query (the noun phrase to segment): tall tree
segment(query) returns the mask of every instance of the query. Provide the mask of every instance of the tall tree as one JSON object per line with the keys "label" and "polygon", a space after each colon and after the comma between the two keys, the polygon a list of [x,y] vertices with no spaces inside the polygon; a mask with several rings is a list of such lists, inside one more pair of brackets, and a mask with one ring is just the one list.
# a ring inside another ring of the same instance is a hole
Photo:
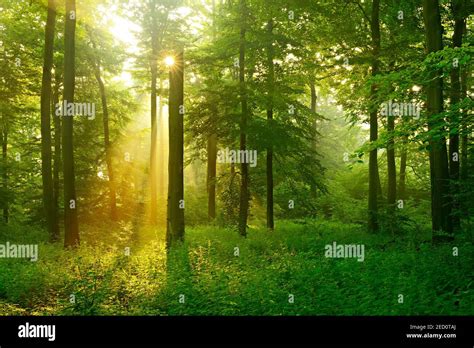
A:
{"label": "tall tree", "polygon": [[[387,203],[392,207],[394,206],[396,199],[396,174],[395,151],[395,143],[394,136],[395,124],[395,120],[394,116],[387,116],[387,129],[389,138],[387,144],[387,170],[388,182],[387,189],[388,187],[387,196]],[[406,157],[405,160],[406,163]]]}
{"label": "tall tree", "polygon": [[[74,152],[73,129],[73,116],[66,116],[63,120],[62,144],[63,148],[62,156],[63,162],[64,188],[64,211],[65,247],[73,247],[80,244],[77,211],[77,202],[75,186]],[[76,17],[76,5],[75,0],[66,0],[66,12],[64,42],[65,42],[64,57],[64,83],[63,100],[68,103],[74,103],[75,75],[75,39]]]}
{"label": "tall tree", "polygon": [[100,63],[101,62],[97,61],[94,66],[94,74],[96,79],[98,83],[102,106],[103,119],[104,139],[104,143],[109,187],[109,193],[110,215],[112,220],[117,220],[116,194],[116,187],[112,159],[111,146],[110,142],[109,119],[106,91],[105,90],[105,85],[101,76],[100,67]]}
{"label": "tall tree", "polygon": [[207,146],[207,154],[208,158],[207,163],[207,179],[208,201],[208,220],[211,221],[215,219],[216,215],[216,178],[217,170],[216,166],[217,162],[217,134],[213,133],[208,137]]}
{"label": "tall tree", "polygon": [[58,237],[55,232],[55,228],[56,224],[55,219],[56,217],[53,194],[52,162],[51,139],[51,99],[52,89],[51,85],[52,77],[54,38],[56,15],[56,0],[49,0],[48,4],[47,19],[45,29],[45,41],[42,82],[41,95],[41,142],[42,174],[43,196],[43,206],[45,214],[47,229],[50,235],[50,240],[54,240]]}
{"label": "tall tree", "polygon": [[157,65],[159,49],[157,17],[157,1],[154,0],[150,2],[151,10],[150,8],[151,18],[151,55],[150,60],[151,82],[151,139],[150,162],[150,190],[151,194],[150,213],[150,221],[153,226],[157,223],[157,175],[158,171],[157,162],[157,136],[158,132],[157,117],[157,87],[158,67]]}
{"label": "tall tree", "polygon": [[[274,78],[274,65],[273,60],[274,60],[273,37],[273,17],[267,23],[268,44],[267,45],[267,63],[268,73],[267,82],[268,86],[267,117],[268,127],[271,131],[273,122],[273,110]],[[274,230],[274,217],[273,180],[273,146],[270,144],[267,149],[266,167],[267,189],[267,229]]]}
{"label": "tall tree", "polygon": [[401,151],[400,158],[400,167],[399,174],[398,193],[399,197],[402,201],[406,199],[406,177],[407,159],[408,155],[407,150],[408,137],[405,135],[403,138]]}
{"label": "tall tree", "polygon": [[[468,130],[469,126],[467,120],[468,115],[466,111],[467,110],[463,110],[462,121],[462,127],[461,150],[461,180],[467,180],[469,163],[468,160]],[[462,99],[466,98],[468,89],[467,86],[468,70],[464,69],[461,74],[460,78],[461,90],[461,97]],[[466,22],[463,30],[466,32]]]}
{"label": "tall tree", "polygon": [[3,218],[5,223],[9,223],[9,211],[8,186],[8,125],[6,117],[2,112],[2,135],[1,133],[2,139],[2,168],[3,166],[2,178],[3,190],[7,196],[5,201],[3,204]]}
{"label": "tall tree", "polygon": [[[55,241],[59,239],[60,232],[59,223],[59,210],[60,188],[61,155],[61,117],[56,116],[55,113],[54,108],[52,108],[52,113],[54,128],[54,146],[53,169],[53,201],[55,218],[54,219],[54,228],[53,233]],[[53,96],[52,105],[54,106],[59,103],[60,93],[61,76],[57,67],[56,66],[55,73],[55,79]]]}
{"label": "tall tree", "polygon": [[[380,182],[378,170],[377,146],[370,151],[369,164],[369,197],[368,201],[369,217],[368,225],[369,231],[374,232],[378,230],[378,189]],[[380,36],[380,22],[379,18],[380,6],[380,0],[373,0],[372,5],[371,20],[370,25],[371,29],[372,49],[372,56],[371,73],[373,77],[378,74],[379,68]],[[377,108],[373,105],[372,104],[369,117],[370,129],[370,140],[372,144],[378,140],[378,129]],[[371,99],[373,104],[376,97],[376,87],[373,83],[371,87]]]}
{"label": "tall tree", "polygon": [[[248,108],[247,91],[245,77],[246,39],[246,28],[247,8],[245,0],[240,0],[240,32],[239,55],[239,84],[241,108],[240,129],[240,150],[245,153],[246,149],[247,138],[246,134],[247,130]],[[241,166],[240,202],[239,219],[239,234],[243,236],[247,236],[247,224],[249,204],[249,182],[248,163],[244,163],[247,161],[242,161]]]}
{"label": "tall tree", "polygon": [[[438,71],[432,71],[430,80],[426,88],[427,97],[426,102],[428,122],[428,127],[431,134],[429,142],[430,144],[430,159],[432,226],[433,231],[437,231],[452,232],[451,215],[451,207],[447,196],[449,192],[449,174],[446,142],[444,136],[436,133],[444,128],[442,125],[444,121],[440,115],[443,110],[443,81]],[[442,50],[443,46],[442,41],[442,27],[438,0],[423,0],[423,14],[425,27],[426,45],[428,53],[436,52]]]}
{"label": "tall tree", "polygon": [[[217,162],[217,136],[216,132],[212,132],[208,137],[207,142],[207,180],[208,202],[208,220],[211,221],[215,219],[216,213],[216,176],[217,170],[216,166]],[[216,11],[215,0],[212,0],[212,39],[215,40],[216,34]],[[211,109],[211,122],[214,123],[216,122],[217,110],[216,106],[214,104]]]}
{"label": "tall tree", "polygon": [[184,240],[185,227],[184,222],[184,129],[183,125],[184,109],[184,68],[183,51],[179,50],[175,56],[174,63],[170,68],[169,81],[169,162],[168,169],[169,173],[168,178],[168,215],[166,240],[168,248],[177,242]]}
{"label": "tall tree", "polygon": [[[458,212],[458,201],[459,186],[458,182],[460,174],[459,134],[460,124],[459,112],[453,108],[461,100],[461,91],[460,70],[458,64],[454,64],[450,74],[451,84],[450,99],[452,110],[450,120],[449,155],[449,165],[451,184],[451,192],[453,196],[453,205],[454,213],[452,217],[452,224],[454,229],[460,229],[460,218]],[[452,10],[452,14],[454,18],[454,30],[452,40],[452,45],[454,48],[462,46],[462,41],[465,22],[463,14],[463,6],[464,0],[452,0],[451,4]]]}

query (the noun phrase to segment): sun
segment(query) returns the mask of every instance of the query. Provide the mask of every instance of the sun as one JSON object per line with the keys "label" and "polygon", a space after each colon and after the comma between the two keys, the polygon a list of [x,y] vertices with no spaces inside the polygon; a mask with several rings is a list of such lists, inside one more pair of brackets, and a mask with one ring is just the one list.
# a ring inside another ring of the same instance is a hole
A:
{"label": "sun", "polygon": [[175,63],[174,57],[170,56],[167,56],[164,61],[167,66],[170,67],[174,65]]}

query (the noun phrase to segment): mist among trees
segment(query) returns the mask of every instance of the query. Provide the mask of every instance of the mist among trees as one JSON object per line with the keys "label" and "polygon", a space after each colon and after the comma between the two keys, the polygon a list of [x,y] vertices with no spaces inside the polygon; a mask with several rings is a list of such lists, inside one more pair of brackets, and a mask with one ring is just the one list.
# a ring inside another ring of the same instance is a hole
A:
{"label": "mist among trees", "polygon": [[473,2],[466,0],[273,0],[0,0],[0,122],[2,149],[0,164],[0,315],[473,315],[474,144],[473,139]]}

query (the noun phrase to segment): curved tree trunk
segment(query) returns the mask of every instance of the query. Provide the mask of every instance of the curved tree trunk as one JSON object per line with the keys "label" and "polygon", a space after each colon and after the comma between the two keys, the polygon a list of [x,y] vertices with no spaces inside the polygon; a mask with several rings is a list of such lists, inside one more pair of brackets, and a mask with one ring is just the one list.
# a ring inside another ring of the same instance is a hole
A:
{"label": "curved tree trunk", "polygon": [[109,116],[108,111],[107,100],[105,90],[105,86],[100,74],[100,64],[96,61],[94,74],[99,86],[99,90],[101,98],[103,117],[104,143],[108,176],[109,190],[109,194],[110,216],[112,220],[117,220],[116,194],[116,187],[115,183],[113,167],[111,149],[110,139],[109,124]]}

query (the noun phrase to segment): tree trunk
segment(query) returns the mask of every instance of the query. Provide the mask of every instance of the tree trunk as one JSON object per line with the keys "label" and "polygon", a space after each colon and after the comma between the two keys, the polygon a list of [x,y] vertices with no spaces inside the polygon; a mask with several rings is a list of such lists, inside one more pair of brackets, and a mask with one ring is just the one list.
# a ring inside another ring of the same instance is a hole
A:
{"label": "tree trunk", "polygon": [[[462,121],[462,131],[463,129],[461,140],[461,155],[462,153],[461,162],[461,178],[464,182],[468,177],[468,165],[469,167],[468,158],[468,140],[469,125],[466,120],[468,116],[466,110],[463,110]],[[464,69],[461,74],[461,97],[462,99],[466,98],[467,94],[467,85],[468,73],[467,69]]]}
{"label": "tree trunk", "polygon": [[[208,137],[207,144],[207,179],[208,201],[208,220],[211,221],[215,219],[216,215],[216,177],[217,169],[216,171],[217,153],[217,134],[213,133]],[[216,11],[215,0],[212,0],[212,37],[214,41],[216,34]],[[211,115],[211,123],[213,126],[216,121],[217,109],[213,107]]]}
{"label": "tree trunk", "polygon": [[183,161],[184,149],[184,129],[183,125],[184,109],[183,89],[184,77],[184,69],[183,52],[179,51],[175,58],[175,64],[170,68],[169,113],[169,152],[168,199],[167,248],[169,248],[178,241],[183,241],[185,232],[184,225],[184,165]]}
{"label": "tree trunk", "polygon": [[56,239],[54,228],[56,215],[54,211],[52,168],[51,133],[51,84],[52,80],[51,76],[53,64],[54,38],[56,15],[56,7],[55,0],[48,0],[48,4],[47,19],[45,29],[45,39],[43,69],[41,95],[41,150],[43,203],[43,207],[46,220],[47,229],[51,240]]}
{"label": "tree trunk", "polygon": [[159,169],[157,173],[158,177],[158,195],[161,199],[165,199],[165,168],[166,170],[165,161],[165,150],[164,146],[165,134],[164,130],[163,109],[163,81],[160,77],[159,86],[159,91],[158,116],[157,127],[160,127],[157,131],[158,135],[157,156],[157,165]]}
{"label": "tree trunk", "polygon": [[[75,185],[74,154],[73,135],[73,116],[65,116],[63,122],[63,131],[62,135],[63,155],[64,193],[64,209],[65,247],[74,247],[80,244],[77,212],[77,203]],[[65,42],[64,55],[64,93],[63,100],[73,104],[74,100],[75,76],[75,37],[76,13],[75,0],[66,0],[66,9],[65,32],[64,38]]]}
{"label": "tree trunk", "polygon": [[[248,115],[247,94],[245,80],[245,72],[246,30],[246,5],[245,0],[240,0],[240,5],[241,13],[240,18],[241,22],[240,33],[239,58],[239,74],[240,90],[241,108],[240,131],[240,151],[246,151],[246,143],[247,121]],[[247,225],[249,202],[249,190],[248,186],[249,184],[248,163],[241,163],[240,205],[239,216],[239,234],[245,237],[247,234]]]}
{"label": "tree trunk", "polygon": [[[377,148],[370,151],[369,164],[369,194],[368,205],[369,215],[368,228],[370,232],[374,232],[378,231],[378,193],[380,182],[378,168]],[[372,76],[378,75],[379,65],[378,57],[380,49],[380,31],[379,14],[380,0],[373,0],[372,6],[371,23],[372,53],[373,54],[372,61],[371,72]],[[370,112],[370,139],[371,143],[375,142],[378,138],[378,131],[377,108],[371,107],[373,108]],[[372,84],[371,91],[371,100],[375,99],[376,93],[376,86]]]}
{"label": "tree trunk", "polygon": [[53,105],[52,111],[54,128],[54,150],[53,173],[53,193],[54,219],[53,240],[58,241],[60,236],[59,217],[59,208],[60,186],[60,177],[59,179],[61,164],[61,117],[55,115],[54,106],[58,104],[60,96],[59,95],[60,82],[61,78],[60,74],[56,71],[52,105]]}
{"label": "tree trunk", "polygon": [[[316,114],[317,100],[317,96],[314,78],[312,78],[310,82],[310,86],[311,100],[310,110],[313,116],[313,141],[312,139],[313,150],[316,151],[317,145],[317,118]],[[317,186],[313,184],[312,184],[310,189],[311,191],[311,196],[314,198],[318,197],[317,196]]]}
{"label": "tree trunk", "polygon": [[152,19],[154,23],[152,30],[152,35],[151,40],[152,44],[151,69],[151,138],[150,161],[150,191],[151,195],[150,212],[150,223],[155,226],[157,222],[157,143],[157,104],[156,100],[157,96],[157,87],[156,89],[157,79],[158,39],[156,28],[156,10],[154,2],[152,5]]}
{"label": "tree trunk", "polygon": [[216,215],[216,173],[217,151],[217,134],[212,134],[208,137],[207,146],[207,153],[208,157],[207,164],[207,179],[208,201],[208,220],[211,221],[215,219]]}
{"label": "tree trunk", "polygon": [[102,106],[103,115],[104,143],[108,176],[109,190],[109,194],[110,216],[112,220],[117,220],[116,193],[116,187],[114,177],[111,148],[110,143],[109,120],[107,101],[105,90],[105,86],[100,74],[100,64],[97,62],[94,68],[95,77],[98,83]]}
{"label": "tree trunk", "polygon": [[387,116],[387,129],[389,134],[389,138],[387,146],[387,165],[388,181],[387,202],[390,207],[394,207],[396,199],[396,174],[395,151],[394,131],[395,127],[395,120],[394,116]]}
{"label": "tree trunk", "polygon": [[[268,82],[268,97],[267,120],[269,130],[272,130],[273,121],[274,75],[274,68],[273,61],[274,57],[273,40],[273,19],[270,19],[267,24],[267,32],[270,38],[267,48]],[[267,189],[267,227],[270,231],[274,229],[274,217],[273,178],[273,146],[270,144],[267,149],[266,167]]]}
{"label": "tree trunk", "polygon": [[408,142],[408,137],[404,135],[403,140],[403,147],[401,151],[400,164],[399,181],[399,185],[398,189],[399,193],[399,197],[402,201],[406,199],[406,178],[407,156],[407,150],[406,146]]}
{"label": "tree trunk", "polygon": [[[451,193],[453,196],[453,209],[452,224],[454,230],[459,230],[460,226],[459,205],[458,201],[459,189],[460,161],[459,148],[459,139],[460,119],[457,112],[453,112],[450,118],[449,160],[449,165],[451,185]],[[452,6],[453,16],[455,20],[453,38],[453,47],[461,47],[464,25],[464,19],[462,13],[462,0],[452,0]],[[450,101],[452,107],[460,101],[461,95],[460,70],[458,66],[454,66],[450,74],[451,84]]]}
{"label": "tree trunk", "polygon": [[[433,231],[443,231],[448,233],[452,233],[451,215],[451,205],[447,196],[449,192],[449,177],[448,160],[446,142],[444,136],[430,138],[430,168],[432,183],[432,227]],[[423,11],[425,27],[427,49],[428,53],[434,52],[442,50],[442,28],[438,0],[423,0]],[[443,84],[438,72],[433,72],[431,80],[427,86],[427,98],[426,102],[428,119],[428,129],[432,130],[438,127],[440,121],[436,121],[436,115],[440,114],[443,110]]]}
{"label": "tree trunk", "polygon": [[2,175],[3,187],[4,191],[7,196],[4,203],[3,210],[3,218],[5,223],[9,223],[9,206],[8,191],[7,193],[8,187],[8,145],[8,130],[6,121],[5,116],[3,116],[2,132],[2,151],[3,171]]}

